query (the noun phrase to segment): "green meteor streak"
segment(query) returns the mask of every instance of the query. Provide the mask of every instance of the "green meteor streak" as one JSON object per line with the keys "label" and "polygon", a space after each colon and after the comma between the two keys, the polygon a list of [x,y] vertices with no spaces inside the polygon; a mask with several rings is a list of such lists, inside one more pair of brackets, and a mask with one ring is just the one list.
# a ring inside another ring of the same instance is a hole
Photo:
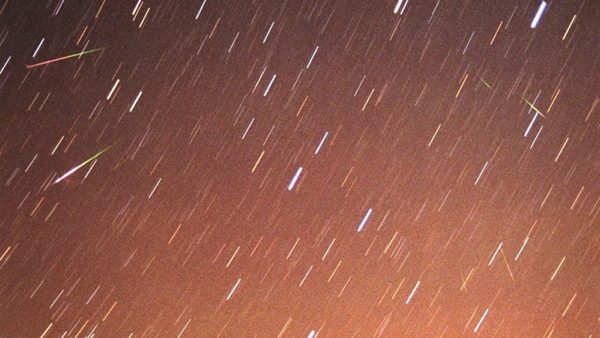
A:
{"label": "green meteor streak", "polygon": [[544,114],[540,111],[530,102],[526,99],[523,100],[533,109],[544,118],[545,118]]}
{"label": "green meteor streak", "polygon": [[107,147],[77,166],[73,168],[60,177],[56,180],[55,180],[53,184],[54,184],[58,183],[74,173],[83,167],[97,158],[112,147],[113,146],[109,146]]}
{"label": "green meteor streak", "polygon": [[99,48],[91,50],[85,51],[84,51],[66,56],[61,57],[49,60],[34,64],[28,65],[26,65],[26,68],[30,69],[36,67],[68,59],[82,56],[88,54],[103,50],[104,48]]}

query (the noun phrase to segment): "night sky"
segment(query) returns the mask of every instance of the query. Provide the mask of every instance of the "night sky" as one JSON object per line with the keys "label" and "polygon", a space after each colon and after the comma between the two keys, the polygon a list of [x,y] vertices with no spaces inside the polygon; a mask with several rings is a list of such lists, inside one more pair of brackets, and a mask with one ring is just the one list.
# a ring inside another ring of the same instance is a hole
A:
{"label": "night sky", "polygon": [[600,332],[600,2],[593,0],[382,0],[244,0],[149,1],[133,0],[1,0],[0,9],[0,337],[520,337],[593,337]]}

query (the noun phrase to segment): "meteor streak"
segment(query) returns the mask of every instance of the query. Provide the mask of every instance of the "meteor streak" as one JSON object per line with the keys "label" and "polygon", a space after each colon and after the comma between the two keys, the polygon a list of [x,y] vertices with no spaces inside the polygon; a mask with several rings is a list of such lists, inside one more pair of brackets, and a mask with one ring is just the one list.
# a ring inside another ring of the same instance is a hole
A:
{"label": "meteor streak", "polygon": [[99,51],[103,50],[105,48],[99,48],[91,50],[85,51],[84,51],[70,55],[57,58],[49,60],[34,64],[26,65],[26,68],[29,69],[44,65],[50,64],[56,62],[61,61],[72,58],[81,56]]}
{"label": "meteor streak", "polygon": [[531,108],[535,110],[535,112],[542,116],[544,119],[545,117],[545,115],[537,108],[530,102],[526,99],[523,100],[531,107]]}
{"label": "meteor streak", "polygon": [[484,84],[487,88],[491,89],[492,88],[490,84],[482,78],[479,79],[484,83]]}
{"label": "meteor streak", "polygon": [[53,184],[56,184],[67,178],[69,176],[73,174],[80,169],[97,158],[103,153],[112,147],[108,145],[108,147],[102,150],[82,163],[75,167],[70,170],[57,179],[55,180]]}

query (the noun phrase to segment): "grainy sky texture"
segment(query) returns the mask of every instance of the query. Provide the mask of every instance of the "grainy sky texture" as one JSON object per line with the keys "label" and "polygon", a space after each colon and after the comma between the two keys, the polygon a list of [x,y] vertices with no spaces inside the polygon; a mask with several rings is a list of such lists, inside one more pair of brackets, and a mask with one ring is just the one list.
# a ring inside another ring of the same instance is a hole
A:
{"label": "grainy sky texture", "polygon": [[0,0],[0,338],[47,337],[593,337],[600,332],[600,1],[487,0],[283,1]]}

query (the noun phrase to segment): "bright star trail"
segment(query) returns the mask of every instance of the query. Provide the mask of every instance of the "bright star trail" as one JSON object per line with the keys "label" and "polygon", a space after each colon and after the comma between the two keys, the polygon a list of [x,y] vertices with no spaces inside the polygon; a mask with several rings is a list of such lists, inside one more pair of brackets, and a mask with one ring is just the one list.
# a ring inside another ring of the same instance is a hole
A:
{"label": "bright star trail", "polygon": [[530,27],[532,28],[536,28],[538,25],[547,6],[547,3],[544,1],[542,1],[533,19]]}
{"label": "bright star trail", "polygon": [[341,337],[597,337],[600,329],[600,1],[480,0],[283,1],[63,0],[33,1],[0,0],[0,207],[0,338]]}

